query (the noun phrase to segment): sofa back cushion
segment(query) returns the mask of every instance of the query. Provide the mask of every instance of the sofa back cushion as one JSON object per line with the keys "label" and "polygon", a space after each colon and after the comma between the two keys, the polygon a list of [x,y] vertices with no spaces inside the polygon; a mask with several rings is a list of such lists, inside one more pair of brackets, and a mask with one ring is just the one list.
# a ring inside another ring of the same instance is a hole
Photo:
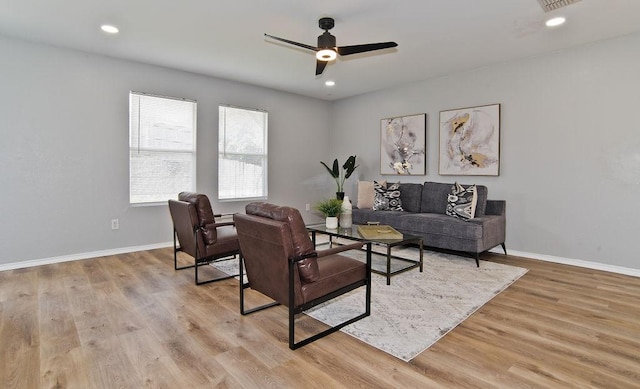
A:
{"label": "sofa back cushion", "polygon": [[[480,185],[476,185],[477,195],[477,201],[475,213],[475,217],[484,216],[486,212],[486,207],[488,196],[488,190],[486,186]],[[465,188],[469,185],[463,185]]]}
{"label": "sofa back cushion", "polygon": [[402,205],[403,210],[407,212],[417,213],[420,212],[421,206],[421,201],[423,188],[423,184],[409,183],[400,183],[400,197]]}
{"label": "sofa back cushion", "polygon": [[[421,202],[420,212],[425,213],[445,214],[448,203],[448,196],[451,192],[454,183],[447,183],[425,182],[423,188]],[[487,196],[488,191],[486,186],[480,185],[476,185],[477,189],[477,201],[475,213],[475,217],[484,216],[486,208]],[[462,184],[466,188],[469,184]]]}

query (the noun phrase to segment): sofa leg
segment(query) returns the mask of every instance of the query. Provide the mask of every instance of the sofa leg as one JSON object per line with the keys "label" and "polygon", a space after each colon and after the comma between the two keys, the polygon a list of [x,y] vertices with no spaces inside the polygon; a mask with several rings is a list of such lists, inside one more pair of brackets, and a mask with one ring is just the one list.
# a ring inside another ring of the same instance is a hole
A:
{"label": "sofa leg", "polygon": [[505,242],[501,243],[501,245],[506,256],[507,254],[507,252],[505,243],[503,243]]}
{"label": "sofa leg", "polygon": [[479,266],[479,253],[476,253],[475,256],[475,260],[478,268]]}

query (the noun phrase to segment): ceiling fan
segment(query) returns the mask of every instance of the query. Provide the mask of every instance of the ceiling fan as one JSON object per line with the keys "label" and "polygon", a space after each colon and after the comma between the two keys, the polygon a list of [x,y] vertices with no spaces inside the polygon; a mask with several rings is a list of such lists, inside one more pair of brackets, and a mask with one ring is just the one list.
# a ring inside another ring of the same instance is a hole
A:
{"label": "ceiling fan", "polygon": [[263,34],[267,37],[303,48],[311,50],[316,52],[316,75],[322,74],[328,62],[336,59],[337,55],[348,55],[360,53],[395,47],[397,46],[397,42],[386,42],[366,44],[346,46],[336,46],[336,38],[328,31],[334,27],[334,19],[329,17],[324,17],[319,20],[319,27],[326,31],[318,37],[317,47],[312,46],[278,37],[267,34]]}

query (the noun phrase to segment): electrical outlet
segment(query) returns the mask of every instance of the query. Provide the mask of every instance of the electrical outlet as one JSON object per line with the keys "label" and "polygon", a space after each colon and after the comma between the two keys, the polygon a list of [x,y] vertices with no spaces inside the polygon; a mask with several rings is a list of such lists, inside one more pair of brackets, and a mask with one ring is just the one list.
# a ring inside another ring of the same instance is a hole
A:
{"label": "electrical outlet", "polygon": [[111,222],[111,229],[114,230],[118,230],[119,228],[119,220],[117,219],[112,219]]}
{"label": "electrical outlet", "polygon": [[311,207],[310,209],[310,204],[307,203],[306,206],[306,211],[310,211]]}

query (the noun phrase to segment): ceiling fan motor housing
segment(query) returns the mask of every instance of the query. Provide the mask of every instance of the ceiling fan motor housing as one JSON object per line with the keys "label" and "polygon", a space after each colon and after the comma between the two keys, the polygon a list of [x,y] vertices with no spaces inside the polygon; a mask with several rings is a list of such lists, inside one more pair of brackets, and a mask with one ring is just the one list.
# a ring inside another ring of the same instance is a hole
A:
{"label": "ceiling fan motor housing", "polygon": [[333,49],[336,45],[336,40],[335,36],[334,36],[327,31],[325,31],[322,35],[318,36],[318,42],[317,46],[324,49],[329,48]]}

